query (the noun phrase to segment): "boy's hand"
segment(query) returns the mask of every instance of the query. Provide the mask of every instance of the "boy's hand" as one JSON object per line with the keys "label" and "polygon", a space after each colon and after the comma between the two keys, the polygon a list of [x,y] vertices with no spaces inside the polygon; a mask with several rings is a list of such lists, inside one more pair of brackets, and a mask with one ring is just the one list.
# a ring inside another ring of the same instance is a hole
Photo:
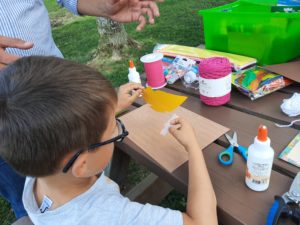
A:
{"label": "boy's hand", "polygon": [[171,127],[170,127],[169,131],[177,140],[180,143],[184,146],[187,151],[191,150],[193,147],[198,146],[198,144],[193,127],[186,121],[184,119],[180,118],[177,118],[173,120],[169,123],[173,126]]}
{"label": "boy's hand", "polygon": [[141,84],[135,83],[128,83],[121,86],[120,87],[118,93],[118,97],[117,112],[119,112],[129,107],[137,98],[137,97],[141,95],[144,88]]}

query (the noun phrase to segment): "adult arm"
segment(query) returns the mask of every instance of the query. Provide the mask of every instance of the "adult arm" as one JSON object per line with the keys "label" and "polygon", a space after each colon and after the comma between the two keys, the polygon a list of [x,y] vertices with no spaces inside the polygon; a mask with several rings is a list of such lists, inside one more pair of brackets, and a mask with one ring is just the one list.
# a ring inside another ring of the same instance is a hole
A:
{"label": "adult arm", "polygon": [[24,41],[24,40],[2,36],[0,36],[0,69],[4,68],[7,65],[20,58],[20,56],[14,55],[6,52],[5,49],[8,48],[9,48],[29,49],[33,47],[33,43]]}
{"label": "adult arm", "polygon": [[188,153],[189,157],[188,166],[189,170],[188,185],[188,189],[187,206],[186,213],[183,213],[183,217],[184,225],[217,225],[216,200],[215,194],[212,185],[201,149],[200,149],[192,127],[184,119],[178,118],[171,122],[174,126],[170,128],[170,133],[184,146]]}
{"label": "adult arm", "polygon": [[57,0],[58,4],[66,8],[75,14],[87,15],[92,16],[103,17],[107,17],[115,21],[123,23],[134,22],[138,22],[137,30],[143,29],[147,22],[146,18],[148,18],[149,23],[153,24],[155,20],[153,19],[159,15],[159,10],[156,1],[162,2],[164,0]]}
{"label": "adult arm", "polygon": [[150,24],[154,24],[154,17],[159,16],[159,10],[156,1],[161,2],[164,0],[57,0],[57,2],[60,6],[64,7],[74,14],[79,15],[77,14],[92,16],[103,17],[107,17],[118,22],[124,23],[133,22],[138,22],[137,30],[142,30],[145,26],[147,22],[146,17],[147,17]]}

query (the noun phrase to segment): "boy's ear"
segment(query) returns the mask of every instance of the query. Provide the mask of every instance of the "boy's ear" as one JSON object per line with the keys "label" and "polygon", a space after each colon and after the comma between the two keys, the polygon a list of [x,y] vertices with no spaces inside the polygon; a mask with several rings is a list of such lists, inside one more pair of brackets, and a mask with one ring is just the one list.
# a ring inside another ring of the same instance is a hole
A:
{"label": "boy's ear", "polygon": [[77,178],[85,177],[88,169],[87,164],[87,152],[84,152],[76,159],[72,167],[71,166],[71,171],[74,177],[79,177]]}

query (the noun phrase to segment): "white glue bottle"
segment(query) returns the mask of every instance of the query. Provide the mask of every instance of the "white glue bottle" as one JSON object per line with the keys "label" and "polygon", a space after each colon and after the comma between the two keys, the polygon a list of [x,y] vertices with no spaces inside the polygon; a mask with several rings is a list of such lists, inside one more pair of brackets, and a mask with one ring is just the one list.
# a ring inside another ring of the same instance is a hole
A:
{"label": "white glue bottle", "polygon": [[249,146],[248,151],[248,156],[246,172],[246,177],[245,181],[247,186],[251,189],[255,191],[263,191],[267,189],[269,185],[272,168],[274,155],[274,151],[270,145],[270,140],[268,137],[268,131],[266,126],[262,125],[259,127],[258,134],[254,139],[254,143]]}
{"label": "white glue bottle", "polygon": [[129,63],[129,71],[128,78],[129,82],[137,83],[141,83],[140,75],[139,74],[137,71],[135,65],[134,67],[134,63],[133,60],[130,60]]}

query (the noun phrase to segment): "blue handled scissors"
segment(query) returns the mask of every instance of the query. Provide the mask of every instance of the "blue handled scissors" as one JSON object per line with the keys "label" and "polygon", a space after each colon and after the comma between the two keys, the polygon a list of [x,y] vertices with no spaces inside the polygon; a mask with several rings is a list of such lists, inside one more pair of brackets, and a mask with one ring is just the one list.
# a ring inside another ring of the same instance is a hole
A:
{"label": "blue handled scissors", "polygon": [[236,151],[240,154],[241,154],[243,158],[247,161],[248,151],[248,149],[242,146],[237,143],[237,134],[235,131],[232,137],[231,137],[227,134],[225,134],[226,137],[230,144],[230,146],[226,149],[223,151],[219,153],[218,158],[219,162],[223,165],[227,166],[232,164],[233,162],[233,155],[234,151]]}

